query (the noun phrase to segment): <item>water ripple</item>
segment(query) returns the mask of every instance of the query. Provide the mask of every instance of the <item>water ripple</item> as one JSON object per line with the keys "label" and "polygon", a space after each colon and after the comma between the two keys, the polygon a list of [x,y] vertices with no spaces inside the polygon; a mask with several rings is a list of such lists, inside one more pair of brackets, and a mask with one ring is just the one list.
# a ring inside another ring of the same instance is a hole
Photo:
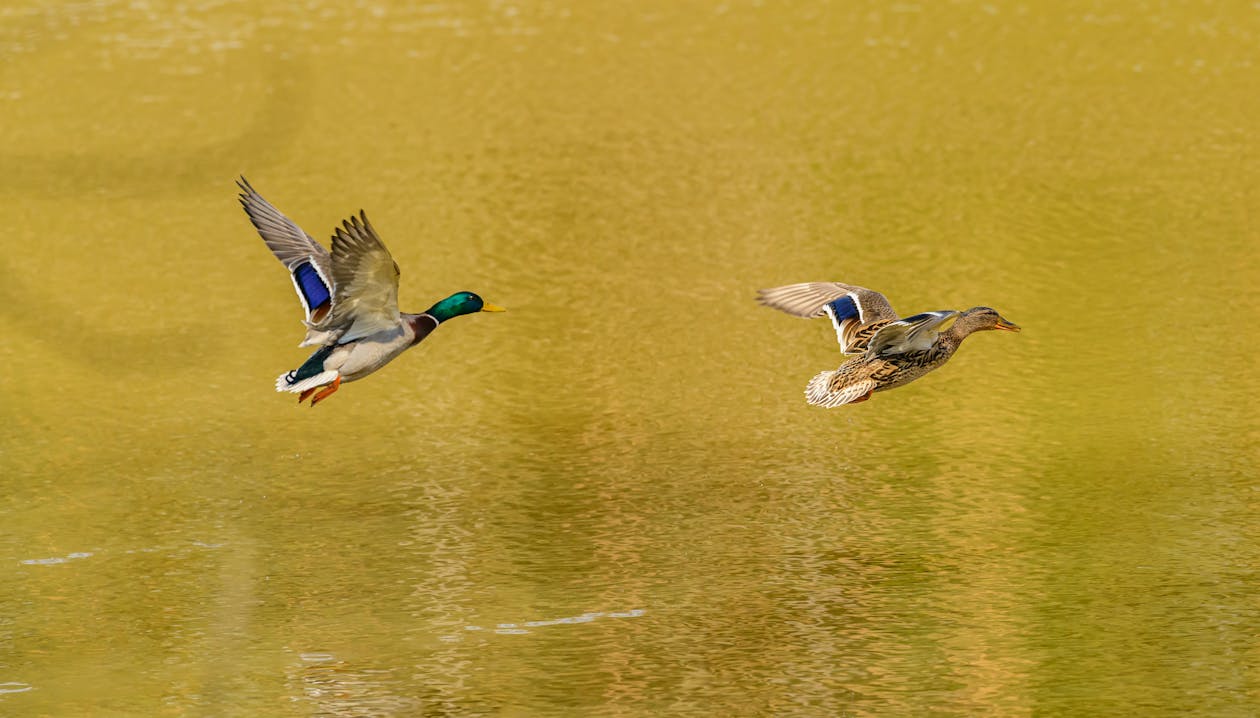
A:
{"label": "water ripple", "polygon": [[[494,633],[501,635],[519,635],[531,633],[530,628],[537,628],[558,625],[568,625],[589,623],[601,618],[633,618],[643,616],[647,611],[643,609],[633,609],[626,611],[600,612],[589,612],[574,616],[540,620],[534,620],[521,623],[500,623],[493,629]],[[465,631],[482,631],[487,629],[476,625],[467,625]]]}
{"label": "water ripple", "polygon": [[20,563],[28,565],[54,565],[66,563],[72,560],[80,559],[90,557],[94,555],[92,552],[74,552],[62,557],[55,557],[21,560]]}

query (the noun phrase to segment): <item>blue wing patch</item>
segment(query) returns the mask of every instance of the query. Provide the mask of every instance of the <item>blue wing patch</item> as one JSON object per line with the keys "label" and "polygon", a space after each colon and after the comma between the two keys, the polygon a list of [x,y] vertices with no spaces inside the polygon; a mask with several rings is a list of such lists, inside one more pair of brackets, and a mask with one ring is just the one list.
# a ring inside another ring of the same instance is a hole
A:
{"label": "blue wing patch", "polygon": [[295,286],[299,293],[310,319],[319,320],[315,316],[324,305],[329,303],[331,298],[331,292],[325,281],[311,262],[305,261],[295,266],[292,271]]}
{"label": "blue wing patch", "polygon": [[851,296],[846,295],[827,304],[832,310],[834,319],[837,324],[851,318],[858,318],[860,321],[860,312],[854,300]]}
{"label": "blue wing patch", "polygon": [[852,335],[857,326],[861,324],[861,314],[860,309],[853,295],[846,295],[823,305],[823,311],[831,317],[842,352],[850,353],[850,345],[853,340]]}

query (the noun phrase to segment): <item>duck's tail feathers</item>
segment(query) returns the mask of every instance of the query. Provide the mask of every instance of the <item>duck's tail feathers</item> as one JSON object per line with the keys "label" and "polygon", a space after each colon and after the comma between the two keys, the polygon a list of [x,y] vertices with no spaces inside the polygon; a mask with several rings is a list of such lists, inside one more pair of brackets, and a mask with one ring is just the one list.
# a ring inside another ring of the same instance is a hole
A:
{"label": "duck's tail feathers", "polygon": [[332,383],[340,374],[334,370],[329,370],[301,379],[296,379],[297,370],[280,375],[276,381],[276,391],[281,392],[288,392],[299,393],[306,390]]}
{"label": "duck's tail feathers", "polygon": [[834,387],[833,381],[838,371],[832,370],[821,372],[812,378],[805,391],[807,402],[811,405],[821,406],[827,408],[832,408],[865,399],[876,388],[876,383],[871,379],[862,380]]}

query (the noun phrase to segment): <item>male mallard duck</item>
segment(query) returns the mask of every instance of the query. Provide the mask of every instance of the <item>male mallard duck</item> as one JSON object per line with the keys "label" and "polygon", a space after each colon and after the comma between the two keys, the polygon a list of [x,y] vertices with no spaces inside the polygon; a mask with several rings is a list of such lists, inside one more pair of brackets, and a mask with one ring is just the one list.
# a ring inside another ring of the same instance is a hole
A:
{"label": "male mallard duck", "polygon": [[396,303],[400,270],[361,210],[334,230],[331,254],[254,190],[243,176],[238,182],[241,205],[271,251],[287,268],[305,312],[306,336],[299,346],[317,345],[321,346],[298,368],[278,377],[275,389],[299,394],[299,404],[312,395],[312,407],[336,391],[342,382],[351,382],[373,373],[432,333],[442,322],[464,314],[505,311],[471,292],[457,292],[418,314],[401,313]]}
{"label": "male mallard duck", "polygon": [[[1001,317],[992,307],[974,307],[963,312],[950,310],[927,312],[900,319],[883,295],[870,289],[839,283],[813,282],[759,290],[758,301],[762,304],[802,318],[831,317],[842,352],[854,356],[834,371],[822,371],[810,381],[805,392],[808,403],[829,408],[845,404],[867,401],[872,393],[902,386],[945,364],[967,336],[976,331],[994,329],[1018,332],[1021,328]],[[953,322],[947,330],[942,327],[952,318]]]}

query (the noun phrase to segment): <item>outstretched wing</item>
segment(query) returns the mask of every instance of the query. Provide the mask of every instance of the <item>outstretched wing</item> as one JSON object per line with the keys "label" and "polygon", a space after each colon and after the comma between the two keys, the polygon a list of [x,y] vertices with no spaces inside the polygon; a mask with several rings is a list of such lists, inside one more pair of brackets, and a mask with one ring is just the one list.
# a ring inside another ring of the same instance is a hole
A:
{"label": "outstretched wing", "polygon": [[268,247],[289,271],[296,291],[304,309],[306,323],[317,323],[326,317],[332,306],[332,265],[328,251],[255,191],[243,176],[236,182],[241,190],[239,198],[244,210]]}
{"label": "outstretched wing", "polygon": [[885,297],[878,292],[858,286],[834,282],[811,282],[758,290],[758,303],[799,317],[812,318],[827,316],[832,320],[842,352],[846,354],[861,354],[871,334],[866,328],[897,319],[897,315]]}
{"label": "outstretched wing", "polygon": [[334,291],[333,310],[325,320],[314,327],[324,331],[344,330],[339,333],[339,342],[344,343],[379,332],[395,328],[399,325],[400,317],[397,302],[397,294],[400,272],[391,255],[361,211],[358,217],[351,217],[335,230],[332,240],[332,272]]}
{"label": "outstretched wing", "polygon": [[919,314],[889,323],[878,329],[870,339],[867,351],[871,356],[884,356],[912,351],[926,351],[934,344],[944,323],[959,315],[957,311],[945,310]]}

